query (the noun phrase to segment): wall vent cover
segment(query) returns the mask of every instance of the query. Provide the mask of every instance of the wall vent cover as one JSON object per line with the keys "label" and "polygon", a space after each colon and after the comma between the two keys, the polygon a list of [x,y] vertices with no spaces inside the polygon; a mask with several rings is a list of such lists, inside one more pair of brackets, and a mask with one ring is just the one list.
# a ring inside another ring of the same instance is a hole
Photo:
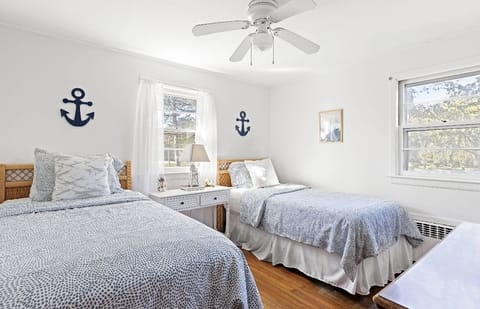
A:
{"label": "wall vent cover", "polygon": [[442,240],[443,239],[455,228],[454,226],[436,223],[426,221],[416,220],[415,220],[417,227],[420,231],[423,236],[426,237]]}

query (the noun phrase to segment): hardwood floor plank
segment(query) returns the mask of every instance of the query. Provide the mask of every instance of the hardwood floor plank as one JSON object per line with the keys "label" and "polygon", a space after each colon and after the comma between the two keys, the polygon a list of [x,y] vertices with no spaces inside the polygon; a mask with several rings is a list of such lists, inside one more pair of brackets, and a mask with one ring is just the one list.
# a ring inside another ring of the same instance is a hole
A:
{"label": "hardwood floor plank", "polygon": [[292,308],[313,309],[372,309],[376,308],[372,301],[372,296],[378,292],[381,288],[373,288],[369,296],[352,295],[342,290],[308,277],[297,270],[286,268],[280,265],[274,266],[271,263],[258,260],[254,255],[247,251],[244,252],[248,263],[255,278],[256,283],[261,295],[265,309],[288,309]]}

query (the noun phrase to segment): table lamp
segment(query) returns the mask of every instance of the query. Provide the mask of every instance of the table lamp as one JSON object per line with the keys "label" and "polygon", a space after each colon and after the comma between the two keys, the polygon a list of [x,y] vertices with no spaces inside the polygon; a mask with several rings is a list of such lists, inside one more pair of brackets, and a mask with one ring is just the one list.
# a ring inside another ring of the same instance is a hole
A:
{"label": "table lamp", "polygon": [[196,166],[196,162],[210,162],[210,160],[205,149],[204,145],[200,144],[187,144],[184,149],[181,157],[179,161],[186,162],[191,162],[190,171],[190,179],[188,187],[182,187],[182,189],[187,190],[191,190],[200,189],[199,185],[198,176],[198,170]]}

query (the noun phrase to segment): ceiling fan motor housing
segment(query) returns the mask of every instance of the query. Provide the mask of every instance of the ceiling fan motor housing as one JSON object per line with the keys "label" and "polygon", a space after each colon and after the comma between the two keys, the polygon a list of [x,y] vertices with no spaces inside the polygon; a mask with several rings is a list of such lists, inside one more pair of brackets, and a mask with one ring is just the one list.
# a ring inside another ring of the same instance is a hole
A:
{"label": "ceiling fan motor housing", "polygon": [[277,9],[278,5],[276,1],[274,0],[252,0],[249,4],[248,14],[248,18],[250,22],[254,23],[256,20],[260,19],[264,19],[268,17]]}

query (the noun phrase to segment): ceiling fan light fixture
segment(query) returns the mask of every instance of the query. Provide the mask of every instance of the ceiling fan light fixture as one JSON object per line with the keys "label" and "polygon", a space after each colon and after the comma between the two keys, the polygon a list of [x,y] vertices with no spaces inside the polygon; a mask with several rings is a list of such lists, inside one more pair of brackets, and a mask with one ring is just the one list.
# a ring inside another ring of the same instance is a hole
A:
{"label": "ceiling fan light fixture", "polygon": [[273,44],[273,38],[271,34],[267,32],[259,32],[252,36],[252,43],[255,48],[260,51],[266,51],[272,48]]}

